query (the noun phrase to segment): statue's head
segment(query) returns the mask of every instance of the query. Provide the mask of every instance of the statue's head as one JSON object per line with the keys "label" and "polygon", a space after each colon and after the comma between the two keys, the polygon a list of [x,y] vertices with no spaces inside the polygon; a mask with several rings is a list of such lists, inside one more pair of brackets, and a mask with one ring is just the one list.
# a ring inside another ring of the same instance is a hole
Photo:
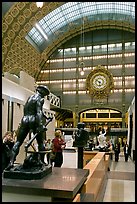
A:
{"label": "statue's head", "polygon": [[80,128],[84,129],[85,127],[85,123],[79,122],[77,126],[78,129],[82,129]]}
{"label": "statue's head", "polygon": [[36,92],[37,90],[41,95],[45,96],[50,94],[50,92],[47,86],[41,85],[40,85],[36,88]]}

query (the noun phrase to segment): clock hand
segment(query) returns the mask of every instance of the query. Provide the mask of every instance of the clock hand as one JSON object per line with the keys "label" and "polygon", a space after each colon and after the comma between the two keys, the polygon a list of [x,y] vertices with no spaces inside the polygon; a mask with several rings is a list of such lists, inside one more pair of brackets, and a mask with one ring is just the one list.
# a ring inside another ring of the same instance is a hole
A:
{"label": "clock hand", "polygon": [[98,81],[98,85],[100,86],[101,85],[101,81],[99,79]]}

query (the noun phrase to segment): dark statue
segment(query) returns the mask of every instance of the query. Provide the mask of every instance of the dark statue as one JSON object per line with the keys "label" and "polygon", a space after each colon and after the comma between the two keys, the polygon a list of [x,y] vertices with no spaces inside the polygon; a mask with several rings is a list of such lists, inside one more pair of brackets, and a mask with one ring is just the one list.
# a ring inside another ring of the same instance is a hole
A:
{"label": "dark statue", "polygon": [[77,126],[78,129],[74,136],[75,136],[75,141],[73,142],[73,146],[76,147],[83,147],[87,145],[87,141],[89,140],[89,134],[85,129],[84,131],[85,125],[85,123],[83,123],[79,122]]}
{"label": "dark statue", "polygon": [[85,129],[84,131],[85,125],[85,123],[83,123],[79,122],[77,126],[78,130],[76,132],[74,136],[75,136],[75,139],[73,143],[73,147],[78,147],[78,168],[84,169],[83,168],[83,147],[87,145],[87,141],[89,140],[89,134]]}
{"label": "dark statue", "polygon": [[[20,126],[18,131],[16,143],[14,145],[11,152],[10,162],[5,171],[11,170],[12,168],[14,169],[18,169],[18,167],[14,168],[14,162],[19,152],[20,147],[28,134],[28,133],[32,132],[34,136],[33,137],[26,146],[25,148],[28,148],[33,140],[36,138],[38,146],[38,151],[45,151],[44,141],[43,132],[47,130],[46,126],[51,120],[52,122],[53,117],[48,117],[44,114],[43,110],[44,98],[45,96],[49,95],[50,91],[49,90],[46,86],[41,85],[36,88],[36,94],[33,95],[29,97],[24,107],[24,115],[21,120]],[[44,164],[44,154],[38,154],[34,151],[35,154],[28,157],[24,160],[24,164],[21,167],[21,169],[31,168],[32,167],[37,167],[41,168],[43,164],[44,166],[48,164]]]}

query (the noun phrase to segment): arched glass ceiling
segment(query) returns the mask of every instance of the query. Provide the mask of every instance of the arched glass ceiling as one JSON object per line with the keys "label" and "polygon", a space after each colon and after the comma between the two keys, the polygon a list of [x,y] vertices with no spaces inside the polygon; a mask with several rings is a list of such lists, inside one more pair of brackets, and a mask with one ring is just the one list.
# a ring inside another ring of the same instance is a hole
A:
{"label": "arched glass ceiling", "polygon": [[132,23],[134,23],[135,19],[135,2],[70,2],[64,4],[51,12],[38,22],[36,23],[35,27],[32,28],[26,37],[26,38],[34,47],[40,51],[43,51],[47,45],[59,35],[63,34],[72,23],[75,22],[74,24],[81,24],[81,21],[77,21],[82,18],[86,16],[86,20],[92,22],[90,21],[99,20],[121,20],[128,21]]}

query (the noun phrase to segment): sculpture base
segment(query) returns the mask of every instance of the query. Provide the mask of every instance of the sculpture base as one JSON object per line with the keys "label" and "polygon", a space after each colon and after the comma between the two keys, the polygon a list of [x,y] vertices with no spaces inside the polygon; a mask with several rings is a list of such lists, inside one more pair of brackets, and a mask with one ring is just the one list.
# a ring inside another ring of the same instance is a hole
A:
{"label": "sculpture base", "polygon": [[40,167],[41,166],[36,167],[32,167],[30,168],[24,169],[22,164],[15,166],[9,170],[4,170],[3,172],[3,176],[4,178],[15,179],[33,180],[40,179],[46,176],[47,175],[52,172],[52,166],[50,165],[44,165],[44,164]]}

